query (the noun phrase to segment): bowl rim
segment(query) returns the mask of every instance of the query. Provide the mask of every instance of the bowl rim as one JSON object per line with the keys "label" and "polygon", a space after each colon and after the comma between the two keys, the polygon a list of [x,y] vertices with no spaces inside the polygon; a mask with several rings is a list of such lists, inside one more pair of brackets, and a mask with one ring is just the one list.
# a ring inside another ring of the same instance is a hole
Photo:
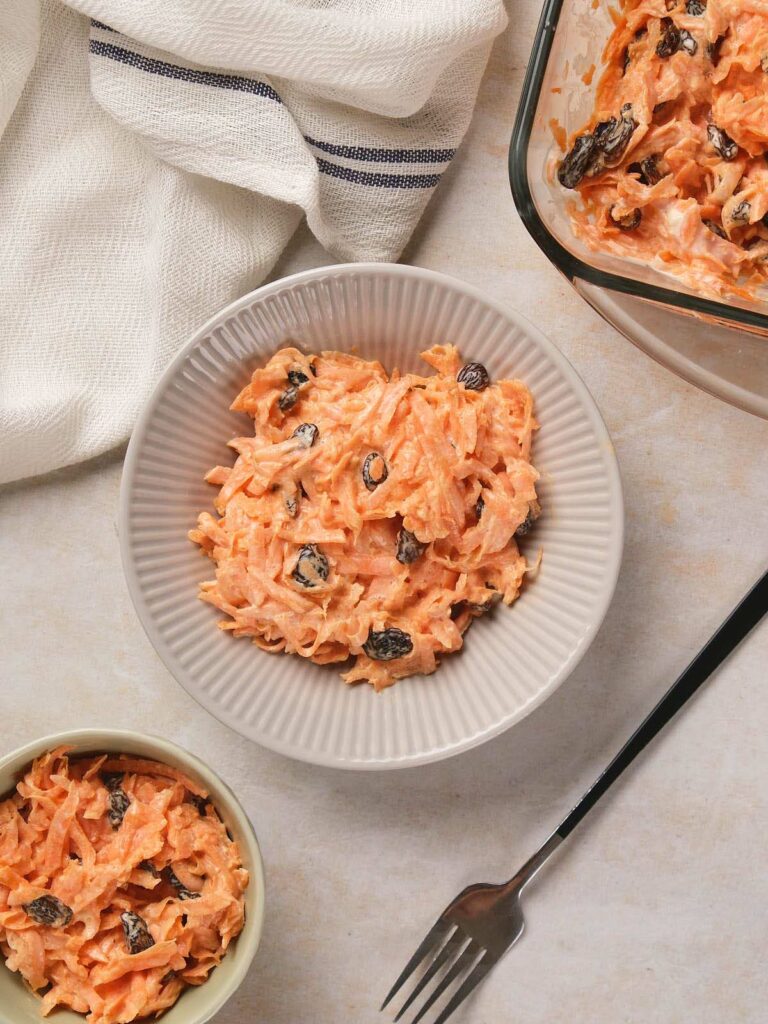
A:
{"label": "bowl rim", "polygon": [[189,767],[190,773],[221,792],[227,805],[223,809],[217,800],[216,806],[223,817],[235,819],[245,841],[249,884],[246,894],[253,893],[253,906],[248,906],[245,925],[236,942],[243,936],[248,945],[243,961],[234,968],[232,976],[219,995],[200,1016],[190,1015],[188,1024],[205,1024],[222,1008],[240,987],[250,969],[259,947],[263,933],[266,900],[265,873],[260,845],[252,822],[233,790],[217,772],[196,755],[164,737],[136,730],[90,727],[58,732],[41,737],[0,756],[0,773],[16,763],[18,771],[44,753],[63,745],[71,745],[81,749],[82,753],[109,752],[110,746],[120,753],[122,741],[147,747],[147,756],[162,761],[164,754]]}
{"label": "bowl rim", "polygon": [[671,313],[692,315],[704,320],[711,319],[725,321],[730,329],[747,328],[764,335],[768,332],[768,315],[757,310],[747,309],[675,289],[672,282],[667,288],[594,267],[571,252],[557,239],[537,209],[529,184],[527,158],[529,145],[556,30],[562,13],[568,9],[564,0],[545,0],[533,43],[510,140],[508,155],[508,177],[517,212],[530,235],[547,258],[566,278],[595,310],[630,341],[666,368],[700,389],[747,412],[768,419],[768,407],[766,400],[710,371],[658,338],[651,343],[642,341],[613,318],[605,308],[579,289],[576,282],[580,280],[607,291],[645,300],[669,309]]}
{"label": "bowl rim", "polygon": [[[567,679],[587,652],[602,624],[613,598],[623,557],[625,526],[625,512],[621,476],[612,440],[596,403],[585,383],[568,360],[552,342],[523,316],[472,285],[444,273],[408,264],[366,262],[336,264],[308,269],[264,284],[221,308],[202,325],[179,351],[163,372],[140,413],[130,439],[124,463],[119,497],[118,530],[122,563],[129,592],[143,629],[161,661],[177,682],[209,713],[239,734],[277,753],[317,766],[353,771],[374,771],[411,768],[443,760],[479,746],[501,734],[534,711]],[[520,326],[556,366],[580,400],[601,447],[608,453],[606,472],[616,498],[611,509],[611,524],[616,540],[601,602],[587,630],[558,670],[536,696],[516,712],[481,733],[465,738],[460,743],[393,760],[342,760],[332,755],[297,750],[291,745],[266,736],[255,740],[238,729],[235,715],[225,711],[195,688],[189,688],[184,680],[187,674],[167,649],[146,602],[131,555],[129,523],[132,483],[145,436],[164,387],[195,348],[217,325],[257,300],[323,277],[343,275],[374,275],[382,273],[411,278],[433,283],[479,302],[505,319]]]}

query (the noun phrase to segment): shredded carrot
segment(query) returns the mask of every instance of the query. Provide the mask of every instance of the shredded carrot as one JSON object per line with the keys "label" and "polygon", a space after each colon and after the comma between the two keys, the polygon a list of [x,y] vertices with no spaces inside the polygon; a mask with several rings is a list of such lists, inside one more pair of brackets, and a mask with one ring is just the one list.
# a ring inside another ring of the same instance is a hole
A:
{"label": "shredded carrot", "polygon": [[584,84],[590,86],[597,66],[593,63],[582,76],[582,80]]}
{"label": "shredded carrot", "polygon": [[[34,761],[10,797],[0,803],[0,947],[9,969],[19,972],[33,990],[46,989],[40,1011],[45,1017],[59,1005],[86,1015],[89,1024],[123,1024],[159,1014],[174,1004],[186,986],[201,984],[242,929],[244,918],[244,891],[249,881],[236,844],[230,839],[205,790],[168,765],[127,757],[70,758],[63,746]],[[135,919],[142,942],[128,926]]]}
{"label": "shredded carrot", "polygon": [[[768,8],[751,0],[676,0],[660,7],[657,0],[624,0],[622,17],[609,8],[615,26],[603,53],[604,68],[597,89],[593,117],[573,138],[582,155],[581,172],[562,184],[577,189],[582,202],[569,205],[573,232],[593,250],[641,261],[678,278],[690,287],[707,295],[752,298],[768,278],[768,87]],[[591,137],[595,144],[591,154],[585,153]]]}
{"label": "shredded carrot", "polygon": [[431,376],[385,372],[381,364],[333,351],[310,357],[291,347],[280,350],[252,379],[231,407],[253,417],[255,434],[228,442],[239,455],[232,468],[216,466],[206,478],[220,488],[215,504],[218,518],[204,511],[189,536],[216,563],[215,579],[201,583],[200,597],[227,615],[220,628],[250,639],[265,651],[297,654],[319,663],[354,661],[342,677],[348,682],[368,681],[378,690],[407,675],[434,672],[440,655],[460,649],[467,625],[499,598],[510,605],[519,593],[527,565],[515,542],[515,533],[529,528],[539,512],[535,486],[538,476],[529,459],[535,422],[529,390],[520,381],[461,380],[477,363],[464,368],[454,346],[435,346],[421,356],[437,372]]}

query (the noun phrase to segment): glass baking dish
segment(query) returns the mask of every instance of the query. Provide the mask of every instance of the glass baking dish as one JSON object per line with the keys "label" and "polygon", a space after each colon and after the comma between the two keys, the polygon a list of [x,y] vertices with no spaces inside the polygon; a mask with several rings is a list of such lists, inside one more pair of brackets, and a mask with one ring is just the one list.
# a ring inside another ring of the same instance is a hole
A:
{"label": "glass baking dish", "polygon": [[[551,126],[557,122],[569,136],[589,120],[594,103],[594,89],[600,77],[602,50],[614,26],[605,0],[594,6],[592,0],[545,0],[524,84],[510,146],[509,171],[513,196],[524,224],[541,249],[590,304],[628,338],[654,358],[695,385],[743,409],[768,419],[768,301],[719,301],[700,296],[676,280],[641,263],[591,251],[573,235],[565,205],[574,196],[545,174],[548,159],[558,153]],[[596,69],[590,86],[583,81],[594,64]]]}

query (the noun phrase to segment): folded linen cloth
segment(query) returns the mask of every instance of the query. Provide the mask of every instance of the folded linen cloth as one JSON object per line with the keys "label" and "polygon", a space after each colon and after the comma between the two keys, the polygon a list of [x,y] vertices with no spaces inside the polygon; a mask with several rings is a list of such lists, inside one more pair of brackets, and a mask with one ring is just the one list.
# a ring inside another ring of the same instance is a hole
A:
{"label": "folded linen cloth", "polygon": [[33,475],[104,452],[127,437],[139,408],[168,360],[190,333],[221,306],[263,281],[304,214],[317,239],[339,260],[396,260],[464,135],[493,38],[507,23],[502,0],[129,0],[5,0],[0,6],[0,267],[0,482]]}

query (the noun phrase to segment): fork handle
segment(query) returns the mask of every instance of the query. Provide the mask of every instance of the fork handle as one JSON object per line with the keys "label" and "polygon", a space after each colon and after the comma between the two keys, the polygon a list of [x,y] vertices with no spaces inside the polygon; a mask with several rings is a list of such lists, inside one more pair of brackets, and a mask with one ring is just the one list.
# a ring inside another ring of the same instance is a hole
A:
{"label": "fork handle", "polygon": [[[683,672],[557,829],[540,853],[545,849],[555,836],[565,839],[633,760],[682,707],[758,622],[768,610],[768,571],[758,581]],[[534,855],[530,863],[536,860],[538,855]],[[534,871],[541,865],[536,863]]]}

